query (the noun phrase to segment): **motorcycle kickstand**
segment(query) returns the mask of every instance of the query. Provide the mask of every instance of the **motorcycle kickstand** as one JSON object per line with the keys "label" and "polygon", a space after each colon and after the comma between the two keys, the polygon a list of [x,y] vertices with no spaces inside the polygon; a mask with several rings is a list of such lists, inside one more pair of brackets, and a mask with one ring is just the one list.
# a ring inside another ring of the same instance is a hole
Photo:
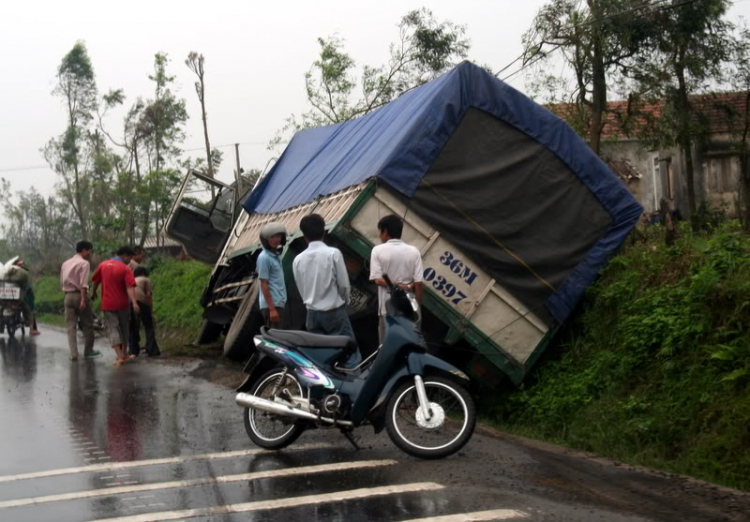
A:
{"label": "motorcycle kickstand", "polygon": [[345,437],[353,446],[357,451],[362,450],[357,441],[361,438],[359,437],[355,437],[352,430],[348,429],[340,429],[341,432]]}

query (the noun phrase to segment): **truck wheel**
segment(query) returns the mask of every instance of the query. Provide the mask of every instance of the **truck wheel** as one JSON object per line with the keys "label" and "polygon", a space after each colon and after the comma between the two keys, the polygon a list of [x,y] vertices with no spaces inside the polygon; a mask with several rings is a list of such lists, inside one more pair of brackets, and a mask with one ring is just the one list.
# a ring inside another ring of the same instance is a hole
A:
{"label": "truck wheel", "polygon": [[251,355],[254,348],[252,337],[259,332],[262,325],[262,317],[254,306],[257,300],[259,291],[259,282],[256,280],[247,291],[245,296],[231,323],[224,342],[224,356],[232,360],[243,362]]}
{"label": "truck wheel", "polygon": [[223,329],[223,325],[211,322],[206,319],[204,319],[196,335],[195,344],[200,345],[209,344],[215,342],[219,337]]}

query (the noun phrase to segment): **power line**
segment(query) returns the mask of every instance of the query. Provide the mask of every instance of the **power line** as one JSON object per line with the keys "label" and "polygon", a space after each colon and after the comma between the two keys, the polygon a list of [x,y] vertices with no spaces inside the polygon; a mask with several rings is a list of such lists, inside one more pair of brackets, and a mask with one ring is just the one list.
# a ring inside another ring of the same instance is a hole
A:
{"label": "power line", "polygon": [[[251,142],[236,142],[227,144],[219,145],[212,145],[211,148],[217,148],[232,147],[236,145],[268,145],[268,142]],[[205,151],[205,146],[191,149],[184,149],[183,152],[187,152],[198,151],[200,150]]]}
{"label": "power line", "polygon": [[[5,168],[0,168],[0,173],[17,172],[46,169],[51,169],[50,165],[32,165],[30,166],[11,167]],[[228,143],[230,144],[216,145],[212,146],[212,148],[217,148],[234,147],[235,144],[242,145],[267,145],[269,142],[254,142],[246,141],[248,142]],[[182,152],[205,151],[205,147],[198,147],[200,148],[187,149],[183,149]],[[289,143],[287,142],[279,142],[282,143]]]}
{"label": "power line", "polygon": [[40,165],[36,166],[28,166],[18,167],[4,168],[0,169],[0,173],[9,172],[15,172],[35,170],[46,169],[50,169],[50,165]]}

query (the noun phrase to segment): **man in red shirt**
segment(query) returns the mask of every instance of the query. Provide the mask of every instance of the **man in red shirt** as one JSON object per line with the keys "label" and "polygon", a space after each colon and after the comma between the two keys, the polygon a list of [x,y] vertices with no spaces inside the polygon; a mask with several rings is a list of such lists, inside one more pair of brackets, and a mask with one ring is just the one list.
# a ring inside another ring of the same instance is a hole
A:
{"label": "man in red shirt", "polygon": [[128,266],[134,255],[134,251],[129,246],[123,246],[117,250],[115,257],[100,264],[97,268],[92,278],[93,283],[92,300],[96,299],[98,287],[101,283],[102,291],[101,309],[104,313],[107,335],[116,353],[115,365],[120,365],[128,360],[125,348],[128,341],[130,308],[128,303],[132,303],[134,313],[139,314],[140,310],[135,297],[135,289],[136,283],[132,272]]}

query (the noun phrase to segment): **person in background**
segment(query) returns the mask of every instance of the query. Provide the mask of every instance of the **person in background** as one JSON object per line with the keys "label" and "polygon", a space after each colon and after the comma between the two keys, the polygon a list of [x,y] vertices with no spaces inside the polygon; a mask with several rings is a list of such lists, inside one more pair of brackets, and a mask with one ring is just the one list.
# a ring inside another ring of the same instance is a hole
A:
{"label": "person in background", "polygon": [[75,362],[78,358],[77,335],[77,328],[80,324],[84,337],[84,358],[92,358],[101,356],[101,352],[93,349],[94,345],[94,340],[92,300],[88,295],[90,268],[90,259],[93,252],[93,245],[86,240],[76,243],[76,255],[64,262],[61,268],[60,277],[61,290],[65,293],[64,303],[65,319],[67,328],[70,359]]}
{"label": "person in background", "polygon": [[286,239],[286,230],[283,224],[274,222],[265,225],[261,231],[260,238],[263,248],[257,259],[256,266],[260,283],[259,302],[260,311],[264,318],[265,326],[269,328],[283,328],[284,322],[284,309],[287,299],[286,288],[280,254]]}
{"label": "person in background", "polygon": [[[128,330],[128,336],[129,354],[137,357],[140,352],[140,321],[137,314],[135,314],[131,305],[130,314],[130,318]],[[134,256],[127,265],[134,274],[136,269],[140,267],[141,263],[146,259],[146,251],[140,246],[133,247]]]}
{"label": "person in background", "polygon": [[[161,356],[155,334],[153,310],[153,296],[151,283],[148,270],[144,267],[139,267],[134,270],[135,282],[136,282],[135,291],[135,297],[140,309],[140,314],[135,315],[131,320],[135,325],[136,330],[139,331],[141,323],[143,323],[146,335],[146,341],[145,350],[148,356],[153,357]],[[133,337],[131,336],[130,354],[138,356],[140,352],[140,347],[138,346],[139,336],[136,339],[136,344],[132,345]]]}
{"label": "person in background", "polygon": [[116,354],[116,360],[114,364],[119,366],[129,359],[125,349],[128,343],[130,304],[135,315],[141,312],[135,297],[135,279],[128,265],[135,254],[132,248],[128,246],[119,247],[115,257],[101,263],[96,270],[92,278],[94,285],[92,292],[92,299],[96,299],[98,286],[102,285],[102,293],[101,308],[104,313],[107,335]]}
{"label": "person in background", "polygon": [[133,271],[141,265],[147,256],[146,252],[143,248],[139,246],[135,246],[132,250],[133,250],[134,254],[132,258],[128,264],[128,267]]}
{"label": "person in background", "polygon": [[[30,282],[23,299],[24,303],[24,313],[26,325],[30,327],[29,331],[30,335],[40,335],[37,325],[35,311],[35,296],[33,290],[33,286]],[[29,269],[24,260],[19,258],[14,264],[29,273]]]}
{"label": "person in background", "polygon": [[379,316],[379,338],[381,344],[385,336],[385,321],[386,309],[385,305],[390,296],[384,276],[388,276],[391,282],[404,290],[413,292],[419,304],[421,305],[423,291],[422,287],[423,269],[421,254],[417,248],[402,241],[403,221],[397,215],[389,215],[382,218],[377,224],[382,244],[374,247],[371,252],[370,267],[370,280],[378,284]]}
{"label": "person in background", "polygon": [[[322,216],[314,213],[301,218],[300,228],[308,244],[307,248],[294,259],[293,270],[296,283],[307,309],[306,327],[309,332],[322,334],[347,336],[356,342],[353,329],[345,309],[350,295],[350,285],[348,273],[341,251],[325,244],[323,240],[325,233],[325,222]],[[356,367],[361,361],[361,355],[358,348],[350,357],[345,366],[351,368]]]}

